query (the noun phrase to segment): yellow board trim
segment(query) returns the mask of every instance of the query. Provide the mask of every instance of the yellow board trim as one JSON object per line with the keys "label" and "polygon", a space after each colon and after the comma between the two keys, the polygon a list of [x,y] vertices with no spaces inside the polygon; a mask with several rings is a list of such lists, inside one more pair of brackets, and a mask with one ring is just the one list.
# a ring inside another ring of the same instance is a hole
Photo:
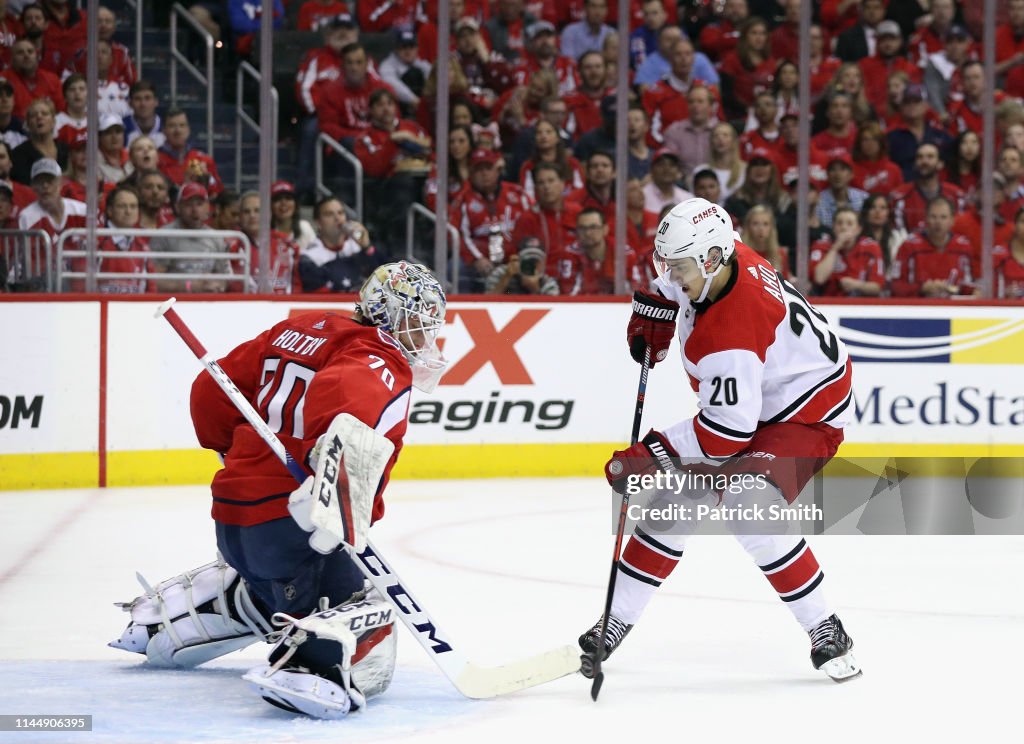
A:
{"label": "yellow board trim", "polygon": [[[397,479],[600,476],[609,454],[624,445],[617,443],[550,444],[411,445],[404,448],[393,475]],[[846,442],[841,447],[837,457],[858,460],[849,464],[834,462],[829,469],[830,475],[882,472],[891,458],[918,458],[915,470],[928,467],[923,462],[931,459],[941,471],[955,476],[962,468],[955,460],[974,460],[981,457],[1004,458],[1024,458],[1024,444],[980,444],[858,443]],[[220,466],[217,456],[205,449],[125,451],[108,453],[107,485],[113,487],[155,485],[189,485],[209,483]],[[0,455],[0,490],[15,490],[95,487],[98,483],[98,456],[95,452]],[[908,468],[909,461],[895,465]]]}

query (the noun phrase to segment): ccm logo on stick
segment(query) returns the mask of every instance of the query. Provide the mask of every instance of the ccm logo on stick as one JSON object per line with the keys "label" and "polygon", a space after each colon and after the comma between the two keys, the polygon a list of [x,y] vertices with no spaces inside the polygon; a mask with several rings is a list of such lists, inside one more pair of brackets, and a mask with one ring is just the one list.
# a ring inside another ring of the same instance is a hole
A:
{"label": "ccm logo on stick", "polygon": [[698,222],[711,215],[717,215],[717,208],[714,206],[700,213],[692,218],[693,225],[698,223]]}

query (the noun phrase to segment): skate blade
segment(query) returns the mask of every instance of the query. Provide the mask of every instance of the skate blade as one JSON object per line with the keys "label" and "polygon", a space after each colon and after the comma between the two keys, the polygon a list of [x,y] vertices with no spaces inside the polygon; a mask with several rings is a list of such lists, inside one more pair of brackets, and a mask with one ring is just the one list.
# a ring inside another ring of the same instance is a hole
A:
{"label": "skate blade", "polygon": [[847,682],[862,676],[862,669],[852,654],[848,653],[844,655],[830,660],[824,663],[819,669],[835,682],[840,683]]}

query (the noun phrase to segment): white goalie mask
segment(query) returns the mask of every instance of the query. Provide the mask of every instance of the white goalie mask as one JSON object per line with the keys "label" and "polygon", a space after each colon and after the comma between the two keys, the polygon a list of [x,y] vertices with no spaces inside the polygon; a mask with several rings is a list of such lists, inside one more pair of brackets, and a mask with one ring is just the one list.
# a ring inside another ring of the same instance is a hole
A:
{"label": "white goalie mask", "polygon": [[705,301],[711,285],[711,280],[731,258],[735,250],[735,239],[731,219],[724,208],[703,198],[692,198],[676,204],[660,223],[654,242],[654,261],[657,272],[665,281],[672,282],[672,269],[685,259],[693,259],[705,281],[698,302]]}
{"label": "white goalie mask", "polygon": [[445,321],[446,297],[441,285],[424,265],[401,261],[380,266],[373,272],[360,289],[357,307],[363,318],[395,338],[412,367],[414,387],[428,393],[433,391],[448,364],[437,345],[437,336]]}

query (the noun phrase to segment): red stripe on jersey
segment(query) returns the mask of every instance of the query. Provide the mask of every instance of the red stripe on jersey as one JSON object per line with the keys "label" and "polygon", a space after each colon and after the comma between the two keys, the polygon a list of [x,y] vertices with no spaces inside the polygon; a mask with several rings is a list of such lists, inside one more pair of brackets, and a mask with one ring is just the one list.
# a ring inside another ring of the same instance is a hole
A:
{"label": "red stripe on jersey", "polygon": [[667,557],[653,550],[641,541],[630,537],[621,559],[638,570],[662,580],[666,579],[678,563],[678,559],[673,557]]}
{"label": "red stripe on jersey", "polygon": [[842,377],[818,391],[795,415],[786,420],[791,423],[804,423],[809,424],[820,423],[828,416],[830,412],[841,404],[851,392],[852,386],[852,364],[848,359],[845,373]]}
{"label": "red stripe on jersey", "polygon": [[740,441],[722,436],[709,428],[700,421],[699,416],[692,419],[697,439],[705,454],[711,457],[726,457],[731,456],[745,449],[749,443],[750,438]]}
{"label": "red stripe on jersey", "polygon": [[798,557],[785,567],[773,573],[765,574],[769,581],[780,595],[787,595],[800,589],[811,581],[819,571],[819,565],[809,547],[805,546]]}

